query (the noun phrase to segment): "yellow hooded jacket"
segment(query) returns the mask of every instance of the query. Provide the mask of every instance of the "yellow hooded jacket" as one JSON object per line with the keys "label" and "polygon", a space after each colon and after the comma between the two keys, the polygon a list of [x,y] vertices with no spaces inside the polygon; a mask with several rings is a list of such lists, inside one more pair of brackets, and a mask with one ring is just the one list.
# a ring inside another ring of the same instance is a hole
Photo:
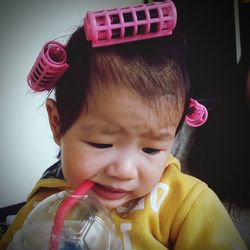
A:
{"label": "yellow hooded jacket", "polygon": [[[146,196],[141,198],[130,210],[121,207],[110,211],[114,222],[116,226],[116,230],[123,243],[123,249],[144,250],[153,250],[173,249],[182,250],[186,249],[195,250],[246,250],[247,248],[230,218],[226,210],[221,202],[212,190],[203,182],[192,176],[181,173],[179,161],[175,158],[171,156],[167,162],[167,167],[159,183]],[[40,179],[28,197],[26,205],[21,209],[0,243],[0,250],[5,249],[11,240],[16,231],[20,229],[26,217],[36,204],[50,195],[63,190],[70,190],[69,186],[63,179],[51,178]]]}

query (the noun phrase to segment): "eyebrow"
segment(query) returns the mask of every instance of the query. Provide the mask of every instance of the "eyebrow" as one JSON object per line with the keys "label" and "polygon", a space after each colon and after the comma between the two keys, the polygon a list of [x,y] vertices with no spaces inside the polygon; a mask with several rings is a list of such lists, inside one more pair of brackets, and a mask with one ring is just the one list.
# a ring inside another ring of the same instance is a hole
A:
{"label": "eyebrow", "polygon": [[[95,125],[86,125],[86,124],[81,126],[81,129],[88,133],[96,133],[108,135],[112,135],[120,133],[126,133],[126,132],[123,128],[110,126],[106,125],[101,126]],[[169,131],[165,131],[159,132],[150,131],[148,132],[142,133],[141,136],[147,138],[145,137],[155,140],[171,140],[174,136]]]}
{"label": "eyebrow", "polygon": [[80,128],[86,132],[93,133],[97,133],[111,135],[116,134],[122,131],[121,129],[112,127],[110,126],[106,126],[90,125],[84,125]]}
{"label": "eyebrow", "polygon": [[173,136],[170,132],[166,131],[168,132],[158,132],[160,133],[151,132],[142,134],[143,136],[153,138],[155,140],[168,140],[172,139],[174,135]]}

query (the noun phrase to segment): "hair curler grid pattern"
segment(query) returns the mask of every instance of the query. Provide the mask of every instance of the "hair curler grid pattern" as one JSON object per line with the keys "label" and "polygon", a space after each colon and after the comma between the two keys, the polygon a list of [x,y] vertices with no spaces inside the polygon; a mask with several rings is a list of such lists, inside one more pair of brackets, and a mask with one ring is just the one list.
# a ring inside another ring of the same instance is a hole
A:
{"label": "hair curler grid pattern", "polygon": [[63,45],[58,42],[54,41],[48,41],[43,47],[37,58],[35,63],[30,72],[27,78],[28,83],[31,89],[35,91],[40,92],[46,90],[51,90],[56,82],[63,74],[67,70],[68,66],[66,63],[67,56]]}
{"label": "hair curler grid pattern", "polygon": [[99,11],[95,12],[91,11],[87,12],[84,22],[85,31],[87,39],[92,42],[92,47],[106,46],[123,43],[153,38],[170,35],[175,27],[177,18],[176,8],[173,2],[169,0],[161,2],[154,2],[150,4],[144,4],[138,5]]}
{"label": "hair curler grid pattern", "polygon": [[185,117],[185,121],[189,126],[194,127],[198,127],[204,124],[206,121],[208,117],[208,112],[205,106],[199,103],[195,100],[191,98],[190,97],[189,111],[187,115]]}

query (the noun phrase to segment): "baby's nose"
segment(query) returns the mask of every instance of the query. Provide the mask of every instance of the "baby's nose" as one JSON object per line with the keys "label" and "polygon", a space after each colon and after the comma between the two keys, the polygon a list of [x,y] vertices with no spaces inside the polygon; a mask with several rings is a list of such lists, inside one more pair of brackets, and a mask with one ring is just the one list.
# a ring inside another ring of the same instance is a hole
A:
{"label": "baby's nose", "polygon": [[133,158],[128,156],[124,156],[118,159],[117,159],[107,166],[106,166],[105,170],[105,174],[107,175],[121,179],[133,179],[137,178],[138,168],[138,162]]}

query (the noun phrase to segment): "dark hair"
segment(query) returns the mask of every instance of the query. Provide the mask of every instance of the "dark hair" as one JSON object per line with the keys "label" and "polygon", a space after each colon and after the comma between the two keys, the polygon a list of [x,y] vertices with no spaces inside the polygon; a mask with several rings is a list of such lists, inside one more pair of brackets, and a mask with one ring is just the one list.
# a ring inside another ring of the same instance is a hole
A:
{"label": "dark hair", "polygon": [[55,87],[55,96],[60,117],[60,132],[62,136],[68,130],[78,117],[81,112],[88,109],[88,97],[92,88],[99,84],[105,87],[116,84],[120,87],[132,90],[149,103],[155,102],[157,97],[170,94],[175,97],[173,111],[173,115],[180,113],[182,114],[182,121],[189,98],[189,79],[185,62],[185,41],[182,36],[174,35],[166,37],[116,45],[99,48],[92,48],[91,43],[86,39],[83,27],[79,27],[73,34],[66,45],[67,61],[69,68],[63,76],[57,83]]}

